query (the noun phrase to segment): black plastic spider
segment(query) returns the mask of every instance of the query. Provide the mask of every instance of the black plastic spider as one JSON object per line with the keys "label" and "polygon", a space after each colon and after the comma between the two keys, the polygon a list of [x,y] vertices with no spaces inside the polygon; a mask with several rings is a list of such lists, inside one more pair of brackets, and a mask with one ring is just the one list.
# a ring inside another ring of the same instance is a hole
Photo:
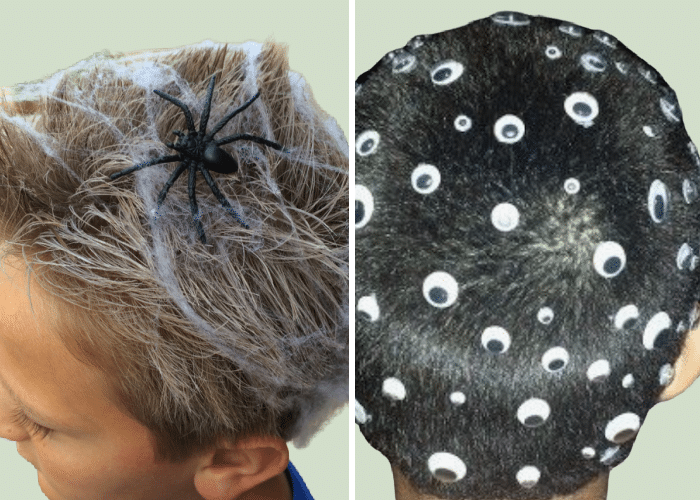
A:
{"label": "black plastic spider", "polygon": [[245,228],[250,228],[233,209],[216,184],[209,171],[225,174],[235,173],[239,166],[233,157],[218,146],[239,140],[249,140],[279,150],[284,150],[280,144],[249,134],[237,134],[215,140],[213,136],[221,130],[233,117],[247,108],[259,97],[260,92],[256,93],[250,100],[227,115],[206,135],[206,129],[210,111],[215,77],[212,76],[208,89],[205,104],[201,114],[199,131],[196,130],[189,108],[179,100],[159,90],[153,92],[181,108],[185,115],[189,132],[184,135],[179,129],[172,132],[179,137],[175,143],[164,143],[168,147],[176,150],[181,154],[164,156],[130,167],[109,176],[113,180],[152,165],[180,161],[180,165],[172,174],[160,193],[158,199],[158,209],[163,202],[169,189],[185,170],[189,171],[188,190],[191,210],[201,243],[206,244],[206,240],[201,222],[198,217],[198,209],[195,192],[196,172],[200,172],[223,207],[237,219]]}

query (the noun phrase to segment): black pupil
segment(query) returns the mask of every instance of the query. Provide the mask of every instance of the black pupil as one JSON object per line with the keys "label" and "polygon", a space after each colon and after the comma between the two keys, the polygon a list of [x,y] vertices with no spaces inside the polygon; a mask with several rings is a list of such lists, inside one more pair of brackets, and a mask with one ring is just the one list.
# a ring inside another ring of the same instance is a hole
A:
{"label": "black pupil", "polygon": [[492,352],[500,352],[503,350],[504,346],[502,342],[498,340],[491,340],[487,342],[487,349]]}
{"label": "black pupil", "polygon": [[619,270],[621,266],[621,259],[617,257],[613,257],[605,261],[604,267],[604,271],[609,274],[613,274]]}
{"label": "black pupil", "polygon": [[654,342],[654,348],[661,349],[665,349],[671,346],[671,341],[670,330],[666,329],[658,334]]}
{"label": "black pupil", "polygon": [[405,59],[399,62],[398,63],[395,68],[396,70],[400,70],[407,66],[409,63],[409,59]]}
{"label": "black pupil", "polygon": [[613,441],[617,443],[621,443],[627,441],[632,437],[636,434],[635,430],[627,429],[620,432],[614,436]]}
{"label": "black pupil", "polygon": [[422,189],[425,189],[429,187],[432,183],[432,178],[427,174],[423,174],[418,177],[417,182],[417,186]]}
{"label": "black pupil", "polygon": [[356,200],[355,203],[355,223],[357,224],[361,222],[364,218],[365,212],[364,208],[364,204],[360,201]]}
{"label": "black pupil", "polygon": [[573,110],[577,115],[582,116],[587,116],[591,114],[592,110],[588,104],[582,103],[578,103],[574,104],[573,109]]}
{"label": "black pupil", "polygon": [[373,147],[375,143],[373,139],[368,139],[361,145],[361,149],[360,147],[362,153],[366,153],[370,151]]}
{"label": "black pupil", "polygon": [[539,416],[530,416],[525,419],[525,425],[530,426],[537,426],[541,424],[543,419]]}
{"label": "black pupil", "polygon": [[448,482],[451,482],[455,480],[457,476],[453,471],[444,468],[440,468],[435,470],[434,474],[437,479]]}
{"label": "black pupil", "polygon": [[624,322],[623,327],[624,329],[628,329],[632,328],[636,324],[637,320],[636,318],[629,318]]}
{"label": "black pupil", "polygon": [[433,77],[435,81],[442,81],[448,79],[452,72],[453,71],[449,68],[444,68],[439,70],[435,73]]}
{"label": "black pupil", "polygon": [[510,125],[506,125],[503,129],[503,132],[504,136],[511,138],[516,136],[518,132],[518,128],[514,125],[512,124],[508,124]]}
{"label": "black pupil", "polygon": [[654,212],[657,219],[659,220],[663,219],[664,215],[664,201],[662,196],[658,195],[654,197]]}
{"label": "black pupil", "polygon": [[559,369],[563,367],[564,365],[564,361],[560,359],[557,359],[549,364],[549,369],[554,371]]}
{"label": "black pupil", "polygon": [[604,68],[604,64],[600,59],[596,58],[591,58],[589,61],[592,65],[596,67],[601,69]]}
{"label": "black pupil", "polygon": [[438,287],[433,287],[429,292],[429,297],[434,303],[441,304],[446,302],[448,297],[447,291],[445,289]]}

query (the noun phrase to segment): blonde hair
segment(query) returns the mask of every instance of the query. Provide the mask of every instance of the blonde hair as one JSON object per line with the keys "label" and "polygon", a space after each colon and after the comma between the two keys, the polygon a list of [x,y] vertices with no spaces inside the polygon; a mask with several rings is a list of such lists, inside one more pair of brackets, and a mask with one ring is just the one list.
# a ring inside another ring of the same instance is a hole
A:
{"label": "blonde hair", "polygon": [[[348,400],[348,145],[336,123],[318,107],[302,77],[289,71],[285,47],[272,43],[235,46],[206,42],[194,46],[135,55],[100,53],[42,82],[16,86],[0,114],[0,237],[5,240],[1,256],[23,258],[36,281],[56,303],[55,329],[72,356],[104,372],[112,401],[154,433],[159,460],[180,461],[213,445],[219,437],[234,439],[251,434],[278,435],[302,447],[325,420]],[[213,174],[220,190],[251,227],[246,229],[226,212],[201,178],[195,191],[208,243],[206,247],[198,241],[190,213],[186,174],[171,187],[162,207],[155,211],[157,196],[177,163],[154,165],[111,182],[109,176],[132,165],[175,152],[165,147],[174,129],[188,130],[181,109],[153,93],[156,88],[184,101],[197,121],[211,76],[217,75],[208,129],[259,91],[261,97],[217,134],[217,138],[238,133],[253,134],[282,144],[284,152],[244,140],[221,146],[240,164],[237,175]]]}

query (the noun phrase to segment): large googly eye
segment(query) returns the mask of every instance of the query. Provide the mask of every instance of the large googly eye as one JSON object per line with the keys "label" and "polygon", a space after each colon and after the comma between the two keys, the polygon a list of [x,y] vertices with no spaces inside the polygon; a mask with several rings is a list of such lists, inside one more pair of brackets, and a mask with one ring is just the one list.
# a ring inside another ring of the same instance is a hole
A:
{"label": "large googly eye", "polygon": [[614,321],[615,327],[618,329],[629,329],[635,326],[639,317],[639,311],[636,305],[631,304],[623,307],[619,310],[615,316]]}
{"label": "large googly eye", "polygon": [[364,424],[371,420],[371,415],[368,414],[363,406],[355,399],[355,417],[356,423],[360,424]]}
{"label": "large googly eye", "polygon": [[467,131],[471,128],[472,124],[472,120],[465,115],[460,115],[455,119],[454,124],[457,131],[463,132]]}
{"label": "large googly eye", "polygon": [[491,221],[495,228],[503,232],[507,232],[516,228],[519,222],[519,211],[515,206],[509,203],[500,203],[491,211]]}
{"label": "large googly eye", "polygon": [[606,278],[611,278],[620,274],[624,268],[626,263],[626,257],[624,249],[616,242],[608,241],[598,244],[594,254],[593,261],[595,270],[602,276]]}
{"label": "large googly eye", "polygon": [[598,360],[590,365],[587,371],[587,376],[590,381],[598,383],[605,381],[609,376],[611,372],[610,363],[606,360]]}
{"label": "large googly eye", "polygon": [[485,329],[482,334],[481,339],[482,346],[488,351],[495,354],[502,354],[507,351],[511,343],[511,339],[509,333],[503,328],[499,326],[490,326]]}
{"label": "large googly eye", "polygon": [[594,53],[587,53],[582,55],[580,61],[582,65],[587,71],[596,72],[603,72],[605,69],[607,64],[605,60],[599,55]]}
{"label": "large googly eye", "polygon": [[511,144],[519,141],[524,136],[525,130],[525,126],[522,120],[518,117],[510,113],[499,118],[494,125],[494,133],[497,140],[507,144]]}
{"label": "large googly eye", "polygon": [[357,310],[366,314],[372,322],[376,321],[379,317],[380,312],[379,307],[376,300],[376,294],[372,294],[371,296],[365,296],[361,298],[358,302],[357,306]]}
{"label": "large googly eye", "polygon": [[404,52],[396,56],[392,61],[392,69],[393,73],[403,73],[411,71],[416,65],[417,60],[415,56]]}
{"label": "large googly eye", "polygon": [[566,349],[562,347],[555,347],[548,350],[542,357],[542,364],[546,371],[553,373],[559,372],[565,368],[569,361],[569,355]]}
{"label": "large googly eye", "polygon": [[400,401],[406,399],[406,391],[405,387],[402,382],[398,378],[391,377],[384,380],[382,387],[382,394],[391,400],[396,401]]}
{"label": "large googly eye", "polygon": [[445,452],[433,453],[429,458],[428,463],[429,469],[432,475],[441,482],[450,483],[460,480],[466,476],[466,466],[463,461],[453,454]]}
{"label": "large googly eye", "polygon": [[552,45],[548,46],[547,46],[545,50],[545,54],[548,58],[552,60],[560,58],[562,54],[561,50],[557,47]]}
{"label": "large googly eye", "polygon": [[538,482],[540,478],[541,474],[538,468],[533,466],[526,466],[521,468],[516,475],[517,480],[521,486],[528,489],[534,487]]}
{"label": "large googly eye", "polygon": [[368,130],[361,133],[358,137],[356,141],[356,151],[358,155],[362,156],[366,156],[371,154],[375,152],[380,139],[380,135],[376,131],[372,130]]}
{"label": "large googly eye", "polygon": [[647,324],[643,336],[643,345],[647,350],[651,350],[655,348],[663,348],[668,343],[671,326],[672,324],[669,315],[665,312],[659,312],[652,317]]}
{"label": "large googly eye", "polygon": [[464,70],[464,66],[462,64],[452,60],[448,60],[440,63],[430,71],[432,82],[438,85],[446,85],[451,83],[461,76]]}
{"label": "large googly eye", "polygon": [[619,415],[610,421],[606,426],[605,435],[608,440],[617,444],[621,444],[630,440],[639,431],[641,424],[640,416],[630,412]]}
{"label": "large googly eye", "polygon": [[425,278],[423,285],[423,293],[426,300],[433,306],[439,308],[444,308],[448,307],[456,302],[458,293],[458,284],[454,277],[445,272],[438,271],[432,273]]}
{"label": "large googly eye", "polygon": [[429,194],[436,190],[440,183],[441,179],[440,171],[435,166],[427,164],[419,164],[413,171],[411,175],[411,180],[414,190],[422,194]]}
{"label": "large googly eye", "polygon": [[551,412],[550,407],[546,401],[536,398],[531,398],[523,403],[519,408],[517,412],[518,420],[524,425],[528,427],[538,427],[545,423]]}
{"label": "large googly eye", "polygon": [[670,197],[669,191],[666,185],[658,179],[656,179],[650,185],[648,197],[648,209],[653,221],[657,223],[663,223],[668,217]]}
{"label": "large googly eye", "polygon": [[373,210],[373,197],[370,191],[362,185],[355,185],[355,228],[358,229],[364,227],[371,218]]}
{"label": "large googly eye", "polygon": [[599,115],[599,108],[597,100],[589,92],[575,92],[567,97],[564,104],[565,111],[576,123],[587,127],[593,124],[593,120]]}

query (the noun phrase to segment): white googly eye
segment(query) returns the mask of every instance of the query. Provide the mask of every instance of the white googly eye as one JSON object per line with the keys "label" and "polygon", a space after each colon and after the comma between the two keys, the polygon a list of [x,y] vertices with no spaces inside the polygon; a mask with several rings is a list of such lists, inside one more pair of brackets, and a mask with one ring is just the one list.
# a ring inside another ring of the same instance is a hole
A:
{"label": "white googly eye", "polygon": [[392,61],[392,69],[393,73],[401,73],[410,72],[416,65],[417,60],[415,56],[411,54],[406,53],[402,53],[395,57]]}
{"label": "white googly eye", "polygon": [[620,274],[624,268],[626,263],[626,255],[624,249],[616,242],[608,241],[599,243],[595,251],[593,261],[595,270],[602,276],[606,278],[611,278]]}
{"label": "white googly eye", "polygon": [[668,217],[670,197],[669,191],[665,184],[657,178],[650,185],[648,197],[648,209],[652,219],[656,223],[663,223]]}
{"label": "white googly eye", "polygon": [[378,319],[380,314],[379,307],[376,300],[376,294],[372,294],[371,296],[365,296],[361,298],[358,302],[357,306],[357,310],[364,313],[370,317],[370,321],[374,322]]}
{"label": "white googly eye", "polygon": [[680,248],[677,255],[677,259],[676,263],[679,270],[690,270],[694,256],[692,248],[688,243],[684,243]]}
{"label": "white googly eye", "polygon": [[628,374],[623,378],[622,385],[625,388],[629,388],[633,385],[635,380],[633,375],[632,374]]}
{"label": "white googly eye", "polygon": [[546,47],[545,51],[545,55],[550,59],[554,60],[559,58],[563,55],[562,54],[561,50],[557,47],[552,45]]}
{"label": "white googly eye", "polygon": [[559,27],[559,30],[566,34],[567,34],[574,37],[581,37],[582,35],[582,28],[578,26],[570,24],[564,24]]}
{"label": "white googly eye", "polygon": [[379,133],[373,130],[369,130],[361,133],[358,137],[356,141],[356,151],[358,155],[362,156],[366,156],[371,154],[375,152],[379,142],[380,138]]}
{"label": "white googly eye", "polygon": [[457,131],[463,132],[467,131],[471,128],[472,124],[472,120],[465,115],[460,115],[455,119],[454,124]]}
{"label": "white googly eye", "polygon": [[599,114],[599,108],[598,103],[594,96],[587,92],[575,92],[568,96],[565,101],[564,106],[566,112],[576,123],[584,126],[588,126],[592,125],[593,121]]}
{"label": "white googly eye", "polygon": [[364,424],[371,420],[371,416],[367,413],[364,407],[355,399],[355,417],[356,423],[360,424]]}
{"label": "white googly eye", "polygon": [[448,307],[456,302],[458,293],[458,284],[454,277],[445,272],[440,271],[432,273],[425,278],[423,285],[423,293],[426,300],[433,306],[439,308],[444,308]]}
{"label": "white googly eye", "polygon": [[497,140],[507,144],[511,144],[519,141],[524,136],[525,130],[525,126],[522,120],[518,117],[510,113],[499,118],[494,125],[494,133]]}
{"label": "white googly eye", "polygon": [[574,178],[570,178],[565,181],[564,186],[565,191],[569,194],[575,194],[579,192],[580,190],[580,182],[576,179]]}
{"label": "white googly eye", "polygon": [[647,136],[652,138],[657,136],[658,134],[658,129],[655,127],[646,125],[642,127],[643,131]]}
{"label": "white googly eye", "polygon": [[507,12],[503,11],[492,15],[491,18],[496,24],[508,25],[513,26],[522,26],[529,25],[530,21],[529,17],[525,14],[516,12]]}
{"label": "white googly eye", "polygon": [[373,212],[373,197],[370,191],[362,185],[355,184],[355,230],[364,227],[369,221]]}
{"label": "white googly eye", "polygon": [[538,482],[540,478],[540,470],[533,466],[526,466],[521,468],[516,475],[517,480],[521,486],[528,489],[534,487]]}
{"label": "white googly eye", "polygon": [[639,311],[636,305],[631,304],[623,307],[619,310],[615,316],[614,322],[616,329],[629,329],[633,327],[636,323],[639,317]]}
{"label": "white googly eye", "polygon": [[488,351],[495,354],[502,354],[507,351],[511,343],[511,339],[509,333],[503,328],[499,326],[488,326],[483,332],[481,338],[482,346]]}
{"label": "white googly eye", "polygon": [[466,476],[466,466],[463,461],[453,454],[444,452],[435,453],[429,457],[428,464],[429,469],[432,475],[441,482],[450,483],[460,480]]}
{"label": "white googly eye", "polygon": [[450,394],[450,401],[454,404],[458,406],[463,405],[466,401],[466,397],[463,392],[458,391]]}
{"label": "white googly eye", "polygon": [[382,387],[382,394],[386,397],[394,401],[400,401],[406,399],[406,390],[403,384],[398,378],[391,377],[384,380]]}
{"label": "white googly eye", "polygon": [[630,67],[629,63],[621,62],[616,62],[615,64],[619,72],[626,75],[628,72]]}
{"label": "white googly eye", "polygon": [[647,324],[643,336],[643,344],[646,349],[651,350],[655,347],[663,347],[666,342],[666,336],[664,333],[668,334],[672,324],[669,315],[665,312],[659,312],[652,317]]}
{"label": "white googly eye", "polygon": [[608,34],[604,32],[600,31],[596,31],[593,35],[595,39],[611,48],[616,48],[617,42],[615,38]]}
{"label": "white googly eye", "polygon": [[554,317],[554,313],[552,309],[548,307],[542,307],[538,312],[538,321],[543,324],[550,324]]}
{"label": "white googly eye", "polygon": [[640,417],[632,412],[619,415],[610,421],[606,426],[605,435],[608,440],[617,444],[621,444],[628,441],[637,434],[641,425]]}
{"label": "white googly eye", "polygon": [[609,362],[606,360],[598,360],[590,365],[587,371],[587,375],[588,379],[592,382],[602,382],[610,376],[611,370]]}
{"label": "white googly eye", "polygon": [[531,398],[523,403],[518,409],[517,416],[520,422],[527,427],[538,427],[545,423],[551,412],[550,407],[546,401],[536,398]]}
{"label": "white googly eye", "polygon": [[596,453],[594,449],[590,447],[584,447],[581,452],[583,457],[587,459],[590,459],[595,457]]}
{"label": "white googly eye", "polygon": [[610,466],[620,458],[619,453],[620,449],[619,445],[615,447],[607,448],[601,455],[600,462],[606,465],[606,466]]}
{"label": "white googly eye", "polygon": [[684,179],[682,187],[683,194],[685,202],[689,204],[693,203],[698,197],[698,190],[696,184],[688,179]]}
{"label": "white googly eye", "polygon": [[448,60],[440,63],[433,68],[430,73],[433,83],[440,85],[446,85],[451,83],[461,76],[464,70],[464,66],[460,63],[452,60]]}
{"label": "white googly eye", "polygon": [[435,166],[427,164],[419,164],[413,171],[411,175],[411,180],[414,190],[422,194],[428,194],[434,192],[440,184],[441,178],[440,171]]}
{"label": "white googly eye", "polygon": [[603,72],[607,65],[605,61],[600,55],[593,53],[587,53],[582,55],[580,61],[582,65],[587,71],[596,72]]}
{"label": "white googly eye", "polygon": [[660,106],[662,111],[664,115],[668,121],[677,123],[681,121],[681,116],[680,109],[677,104],[678,103],[673,102],[674,97],[669,96],[669,97],[660,99]]}
{"label": "white googly eye", "polygon": [[548,350],[542,357],[542,364],[546,371],[553,373],[559,372],[565,368],[569,361],[569,355],[566,349],[562,347],[555,347]]}
{"label": "white googly eye", "polygon": [[673,380],[675,376],[675,370],[671,364],[665,364],[660,368],[659,375],[659,384],[663,386],[668,386]]}
{"label": "white googly eye", "polygon": [[491,220],[494,227],[500,231],[505,232],[513,230],[519,224],[519,211],[515,206],[509,203],[502,203],[493,208],[491,215]]}

